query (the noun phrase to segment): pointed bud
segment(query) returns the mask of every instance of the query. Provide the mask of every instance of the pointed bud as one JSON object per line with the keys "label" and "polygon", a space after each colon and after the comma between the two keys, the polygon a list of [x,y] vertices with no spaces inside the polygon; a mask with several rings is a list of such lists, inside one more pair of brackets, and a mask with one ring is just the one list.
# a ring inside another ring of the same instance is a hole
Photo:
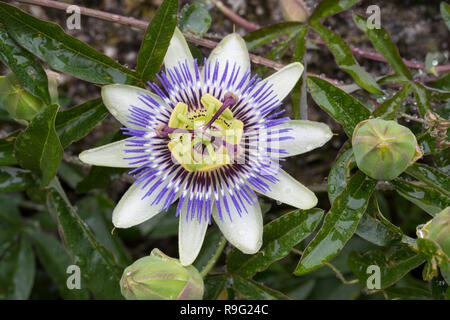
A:
{"label": "pointed bud", "polygon": [[203,280],[198,271],[192,266],[183,267],[178,260],[165,255],[158,249],[154,249],[149,256],[140,259],[125,269],[120,283],[122,295],[128,300],[198,300],[202,299],[204,290]]}
{"label": "pointed bud", "polygon": [[399,124],[395,121],[388,121],[380,119],[370,119],[361,122],[356,126],[353,133],[352,142],[355,158],[359,169],[369,176],[378,180],[391,180],[399,176],[410,165],[423,155],[417,143],[416,137],[408,128]]}

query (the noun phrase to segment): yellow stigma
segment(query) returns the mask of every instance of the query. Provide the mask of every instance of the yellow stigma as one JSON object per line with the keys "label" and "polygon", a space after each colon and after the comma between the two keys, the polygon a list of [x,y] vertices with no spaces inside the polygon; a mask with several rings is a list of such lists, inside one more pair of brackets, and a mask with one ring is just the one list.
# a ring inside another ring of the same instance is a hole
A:
{"label": "yellow stigma", "polygon": [[[194,111],[188,112],[188,107],[185,103],[179,102],[173,110],[168,124],[169,128],[180,129],[168,134],[170,140],[168,146],[173,156],[180,165],[190,172],[211,170],[231,163],[235,159],[237,147],[241,141],[243,130],[243,122],[233,118],[233,113],[228,107],[220,114],[208,128],[205,127],[213,118],[224,103],[207,93],[201,97],[202,108]],[[191,131],[186,133],[186,129]]]}

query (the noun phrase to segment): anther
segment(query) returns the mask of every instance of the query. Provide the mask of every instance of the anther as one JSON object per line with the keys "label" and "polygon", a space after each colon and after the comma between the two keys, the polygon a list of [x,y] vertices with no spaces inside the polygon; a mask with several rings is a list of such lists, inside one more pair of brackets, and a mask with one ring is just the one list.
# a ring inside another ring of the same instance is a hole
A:
{"label": "anther", "polygon": [[203,127],[203,131],[209,128],[217,119],[223,112],[226,109],[231,106],[235,104],[238,100],[237,96],[230,92],[226,92],[224,97],[224,101],[222,105],[207,124]]}

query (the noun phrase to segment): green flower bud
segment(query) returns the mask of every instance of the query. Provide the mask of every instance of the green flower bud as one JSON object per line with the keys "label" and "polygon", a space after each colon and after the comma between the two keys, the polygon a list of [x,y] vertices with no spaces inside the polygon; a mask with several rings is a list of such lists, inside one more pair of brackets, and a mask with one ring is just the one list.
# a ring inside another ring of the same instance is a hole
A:
{"label": "green flower bud", "polygon": [[450,258],[450,207],[448,207],[442,211],[431,220],[429,221],[417,232],[419,237],[432,240],[436,242],[441,248],[444,253]]}
{"label": "green flower bud", "polygon": [[399,124],[395,121],[388,121],[380,119],[370,119],[361,122],[355,127],[352,140],[353,149],[357,165],[359,169],[372,178],[379,180],[391,180],[397,177],[411,164],[421,157],[422,155],[415,136],[408,128]]}
{"label": "green flower bud", "polygon": [[149,256],[140,259],[125,269],[120,283],[122,295],[128,300],[198,300],[202,299],[204,290],[203,280],[198,271],[192,266],[183,267],[177,259],[171,258],[162,253],[159,249],[154,249]]}

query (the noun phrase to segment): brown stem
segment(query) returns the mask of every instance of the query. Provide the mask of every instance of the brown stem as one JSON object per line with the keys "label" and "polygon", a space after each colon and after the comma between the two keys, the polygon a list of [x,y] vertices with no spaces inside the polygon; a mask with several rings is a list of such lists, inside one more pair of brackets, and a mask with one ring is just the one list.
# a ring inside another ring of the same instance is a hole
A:
{"label": "brown stem", "polygon": [[260,27],[260,26],[249,21],[245,19],[233,12],[233,11],[223,4],[223,2],[218,0],[211,0],[212,3],[226,16],[232,21],[237,24],[243,27],[249,31],[255,31],[261,28]]}

